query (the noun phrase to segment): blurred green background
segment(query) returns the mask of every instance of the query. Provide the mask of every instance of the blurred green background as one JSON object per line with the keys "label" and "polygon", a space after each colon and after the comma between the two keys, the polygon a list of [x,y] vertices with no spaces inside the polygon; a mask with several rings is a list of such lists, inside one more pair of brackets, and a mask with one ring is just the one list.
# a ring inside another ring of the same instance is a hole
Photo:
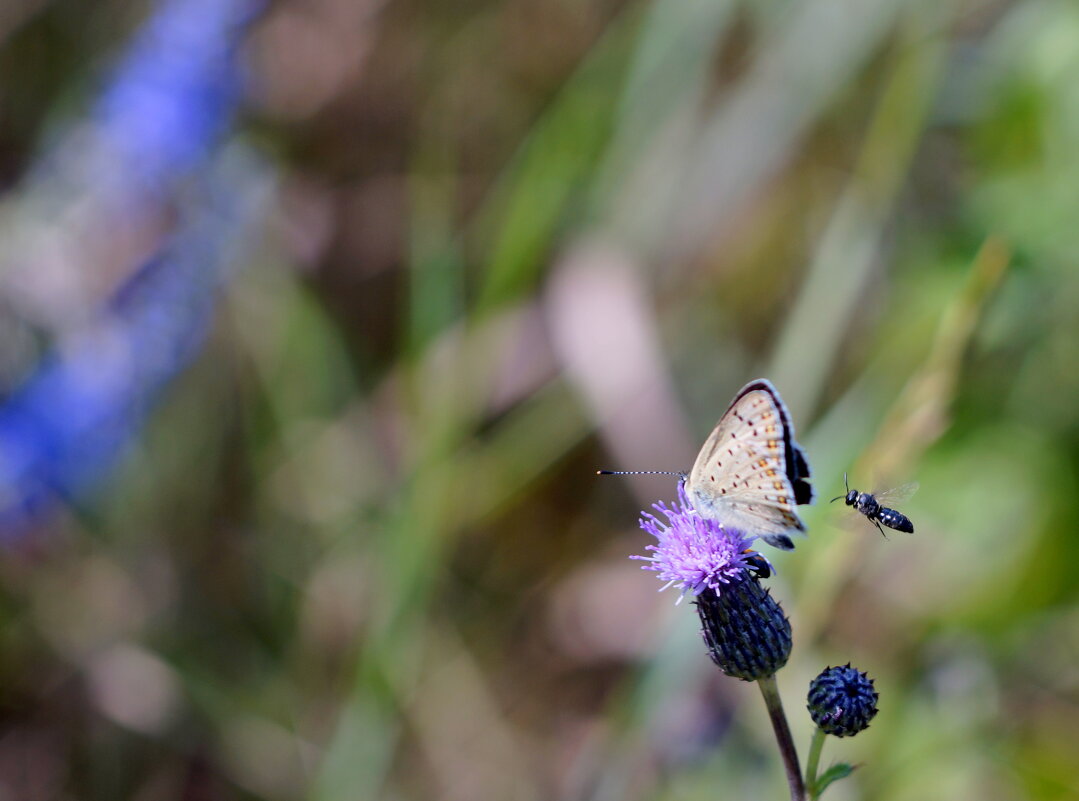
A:
{"label": "blurred green background", "polygon": [[[262,150],[278,173],[272,212],[244,269],[227,285],[203,353],[169,389],[131,451],[99,492],[54,515],[0,556],[0,799],[679,799],[783,799],[786,784],[757,689],[720,675],[705,656],[694,612],[626,557],[647,545],[636,512],[676,493],[670,477],[596,479],[595,469],[685,469],[736,389],[752,377],[769,377],[788,402],[823,501],[842,492],[844,470],[861,490],[919,480],[921,491],[902,506],[918,532],[886,539],[840,503],[807,511],[810,534],[791,554],[769,554],[779,572],[770,585],[793,621],[795,649],[778,680],[803,758],[812,728],[803,706],[808,680],[826,665],[850,662],[876,679],[881,712],[864,735],[827,744],[824,757],[862,765],[828,799],[1079,799],[1079,6],[1066,0],[760,0],[379,2],[375,0],[280,0],[253,24],[243,43],[251,86],[239,135]],[[16,188],[51,132],[85,108],[89,76],[124,46],[150,6],[116,0],[5,0],[0,13],[0,180]],[[3,315],[19,319],[19,294],[4,291]]]}

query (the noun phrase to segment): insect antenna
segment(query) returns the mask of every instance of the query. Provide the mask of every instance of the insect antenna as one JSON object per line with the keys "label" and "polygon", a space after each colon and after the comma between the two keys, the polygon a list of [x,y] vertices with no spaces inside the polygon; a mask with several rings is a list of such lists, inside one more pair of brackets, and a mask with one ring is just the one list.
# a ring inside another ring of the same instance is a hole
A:
{"label": "insect antenna", "polygon": [[597,475],[672,475],[682,477],[686,477],[687,473],[680,471],[661,471],[657,470],[649,471],[623,471],[601,470],[597,470]]}

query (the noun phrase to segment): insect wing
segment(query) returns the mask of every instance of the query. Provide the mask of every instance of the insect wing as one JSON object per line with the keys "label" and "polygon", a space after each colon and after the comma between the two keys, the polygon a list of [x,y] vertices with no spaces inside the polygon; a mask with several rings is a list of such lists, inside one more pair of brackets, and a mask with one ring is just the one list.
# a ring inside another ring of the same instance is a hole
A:
{"label": "insect wing", "polygon": [[911,482],[880,492],[874,493],[874,496],[880,504],[897,504],[909,499],[918,489],[920,485],[918,482]]}
{"label": "insect wing", "polygon": [[808,482],[809,466],[801,449],[793,439],[793,428],[781,399],[768,381],[759,380],[750,383],[740,391],[704,444],[687,479],[686,488],[688,496],[700,514],[759,536],[777,548],[788,550],[794,548],[789,534],[805,532],[805,526],[793,509],[797,504],[812,502],[813,492]]}

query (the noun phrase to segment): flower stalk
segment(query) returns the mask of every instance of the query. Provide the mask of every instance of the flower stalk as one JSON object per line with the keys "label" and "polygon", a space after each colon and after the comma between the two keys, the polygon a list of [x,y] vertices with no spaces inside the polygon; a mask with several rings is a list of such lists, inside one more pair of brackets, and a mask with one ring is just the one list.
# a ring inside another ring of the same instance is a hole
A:
{"label": "flower stalk", "polygon": [[806,790],[803,781],[797,753],[782,704],[774,674],[757,680],[769,714],[787,776],[791,801],[806,801]]}
{"label": "flower stalk", "polygon": [[805,784],[809,799],[814,800],[820,796],[817,786],[817,774],[822,750],[826,735],[823,729],[817,727],[814,731],[807,760]]}

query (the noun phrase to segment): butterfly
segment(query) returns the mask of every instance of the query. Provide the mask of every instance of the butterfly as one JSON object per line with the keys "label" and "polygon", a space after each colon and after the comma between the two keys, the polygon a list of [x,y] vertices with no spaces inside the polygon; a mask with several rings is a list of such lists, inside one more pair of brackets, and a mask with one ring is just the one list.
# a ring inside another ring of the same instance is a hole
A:
{"label": "butterfly", "polygon": [[806,527],[796,513],[795,506],[813,503],[815,495],[810,483],[810,469],[804,452],[794,439],[794,428],[787,410],[777,391],[768,380],[759,379],[749,383],[739,391],[703,445],[685,482],[686,497],[700,515],[759,536],[773,546],[783,550],[794,549],[790,534],[805,534]]}

